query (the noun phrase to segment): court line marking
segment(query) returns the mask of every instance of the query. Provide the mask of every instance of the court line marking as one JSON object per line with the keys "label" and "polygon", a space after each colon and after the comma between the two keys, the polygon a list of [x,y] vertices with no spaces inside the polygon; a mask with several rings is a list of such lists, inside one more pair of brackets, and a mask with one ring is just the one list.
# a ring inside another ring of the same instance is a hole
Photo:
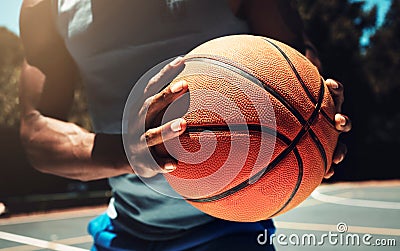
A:
{"label": "court line marking", "polygon": [[370,181],[350,182],[341,182],[330,184],[321,184],[318,188],[318,190],[323,190],[321,191],[327,192],[345,189],[358,188],[388,188],[393,187],[391,188],[396,188],[400,187],[400,180],[390,180],[388,181]]}
{"label": "court line marking", "polygon": [[[330,232],[328,231],[337,232],[337,225],[324,224],[308,223],[289,222],[277,221],[273,221],[278,230],[281,229],[303,230],[308,231],[323,231]],[[381,235],[396,236],[400,236],[400,229],[384,228],[369,227],[355,226],[348,226],[348,231],[349,233],[372,234]]]}
{"label": "court line marking", "polygon": [[317,200],[311,198],[310,200],[310,198],[308,199],[297,206],[296,208],[302,208],[311,207],[324,204],[324,202],[321,202]]}
{"label": "court line marking", "polygon": [[72,210],[45,213],[32,215],[28,215],[18,216],[11,218],[0,219],[0,226],[22,224],[40,222],[45,222],[59,220],[66,220],[75,218],[94,217],[106,212],[107,207],[101,206],[103,207],[88,208]]}
{"label": "court line marking", "polygon": [[[55,241],[58,243],[66,245],[74,245],[87,243],[91,243],[94,241],[93,240],[92,236],[88,235],[83,236],[75,237],[65,239],[57,240]],[[32,251],[41,250],[41,248],[29,245],[22,245],[18,246],[0,249],[0,251]]]}
{"label": "court line marking", "polygon": [[0,239],[23,244],[29,245],[41,248],[45,248],[57,251],[87,251],[86,249],[70,246],[54,242],[47,241],[34,238],[10,233],[0,231]]}
{"label": "court line marking", "polygon": [[[313,197],[308,197],[307,200],[306,200],[296,207],[299,208],[304,208],[309,207],[321,205],[326,203],[321,201],[311,198]],[[343,192],[345,193],[336,194],[336,196],[340,195],[341,196],[348,196],[352,194],[352,192]]]}
{"label": "court line marking", "polygon": [[315,190],[311,195],[311,197],[319,201],[321,201],[327,203],[351,206],[368,208],[389,209],[395,209],[399,210],[400,208],[400,203],[396,202],[379,201],[371,200],[355,199],[335,196],[323,194],[321,193],[317,190]]}

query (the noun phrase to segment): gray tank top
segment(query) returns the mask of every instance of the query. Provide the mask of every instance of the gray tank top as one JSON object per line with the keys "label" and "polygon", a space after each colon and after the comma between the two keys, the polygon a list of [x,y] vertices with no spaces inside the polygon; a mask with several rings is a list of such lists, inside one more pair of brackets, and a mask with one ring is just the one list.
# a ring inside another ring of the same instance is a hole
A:
{"label": "gray tank top", "polygon": [[[88,96],[89,110],[96,133],[121,134],[122,116],[126,100],[134,84],[151,67],[169,58],[185,54],[198,45],[213,38],[231,34],[247,33],[249,29],[244,22],[233,15],[226,0],[65,0],[54,0],[56,13],[55,18],[58,31],[65,41],[67,48],[77,64],[82,76]],[[147,187],[133,174],[108,179],[113,191],[114,203],[110,204],[117,212],[116,222],[123,228],[140,237],[148,239],[164,239],[196,226],[209,222],[212,218],[195,209],[183,200],[170,198],[155,192]],[[159,182],[165,182],[161,177]]]}

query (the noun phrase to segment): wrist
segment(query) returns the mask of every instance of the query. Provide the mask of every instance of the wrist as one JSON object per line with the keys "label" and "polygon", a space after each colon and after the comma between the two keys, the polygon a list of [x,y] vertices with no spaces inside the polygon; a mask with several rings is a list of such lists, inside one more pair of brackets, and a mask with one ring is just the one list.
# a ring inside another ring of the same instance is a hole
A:
{"label": "wrist", "polygon": [[28,112],[22,112],[21,115],[21,122],[33,122],[39,120],[43,115],[37,110],[32,110]]}
{"label": "wrist", "polygon": [[315,48],[316,47],[307,46],[306,44],[305,49],[305,56],[313,65],[317,67],[317,68],[321,75],[323,70],[322,64],[320,60],[317,52]]}
{"label": "wrist", "polygon": [[95,136],[92,150],[91,155],[92,160],[108,165],[110,165],[120,172],[131,173],[133,172],[130,166],[127,158],[125,152],[123,145],[122,136],[120,135],[105,134],[97,133]]}
{"label": "wrist", "polygon": [[319,54],[317,49],[314,45],[310,40],[306,34],[303,34],[303,45],[304,51],[303,51],[306,58],[310,60],[310,62],[314,64],[317,68],[320,73],[321,75],[323,70],[323,69],[321,61],[319,57]]}

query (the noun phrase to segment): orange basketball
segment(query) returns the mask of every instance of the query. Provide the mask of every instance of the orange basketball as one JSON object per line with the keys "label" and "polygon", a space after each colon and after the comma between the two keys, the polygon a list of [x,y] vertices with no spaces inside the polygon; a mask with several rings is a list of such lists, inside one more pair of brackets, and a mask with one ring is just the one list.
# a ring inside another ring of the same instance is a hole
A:
{"label": "orange basketball", "polygon": [[[177,139],[165,142],[164,147],[178,162],[178,168],[165,176],[172,188],[181,195],[193,206],[206,213],[216,217],[232,221],[251,222],[267,219],[290,210],[306,199],[321,182],[330,165],[339,134],[334,126],[335,106],[328,89],[318,71],[302,54],[285,44],[268,38],[248,35],[235,35],[215,39],[200,45],[185,56],[185,68],[181,74],[174,79],[173,83],[183,80],[187,81],[189,88],[188,106],[185,116],[188,126],[184,134]],[[174,104],[168,109],[174,109]]]}

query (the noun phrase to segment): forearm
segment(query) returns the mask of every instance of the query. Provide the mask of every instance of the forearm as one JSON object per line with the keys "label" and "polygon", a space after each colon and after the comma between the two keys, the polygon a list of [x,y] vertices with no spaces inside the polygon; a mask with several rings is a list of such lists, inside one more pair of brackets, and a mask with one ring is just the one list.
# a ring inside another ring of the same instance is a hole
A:
{"label": "forearm", "polygon": [[[106,142],[98,139],[100,137],[74,124],[46,117],[37,112],[32,112],[21,119],[21,138],[33,166],[41,172],[48,173],[68,178],[86,181],[99,179],[132,173],[132,171],[125,157],[120,140],[111,140],[121,136],[116,135],[107,137]],[[107,147],[109,151],[103,150]]]}

